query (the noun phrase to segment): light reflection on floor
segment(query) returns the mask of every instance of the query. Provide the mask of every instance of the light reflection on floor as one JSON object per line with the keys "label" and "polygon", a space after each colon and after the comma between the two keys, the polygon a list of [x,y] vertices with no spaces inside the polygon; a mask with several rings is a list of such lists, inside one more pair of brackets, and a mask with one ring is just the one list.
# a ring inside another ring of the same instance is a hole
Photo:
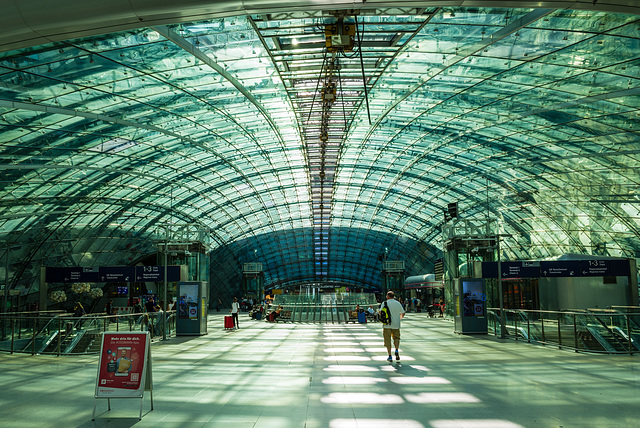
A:
{"label": "light reflection on floor", "polygon": [[405,394],[404,397],[407,401],[414,403],[423,403],[421,404],[430,403],[476,403],[481,401],[471,394],[458,392],[438,392],[436,393]]}
{"label": "light reflection on floor", "polygon": [[585,355],[486,337],[454,335],[451,322],[409,313],[403,322],[400,362],[387,362],[380,325],[274,324],[241,320],[242,329],[230,332],[222,331],[222,315],[211,317],[209,334],[201,337],[183,337],[152,343],[154,411],[150,411],[148,391],[143,399],[143,421],[137,422],[140,400],[115,400],[109,413],[104,399],[99,402],[96,423],[90,423],[97,362],[96,356],[54,357],[1,354],[0,420],[3,427],[56,427],[64,420],[64,426],[88,428],[147,426],[162,428],[202,427],[275,428],[531,428],[637,426],[640,403],[640,361],[637,357]]}
{"label": "light reflection on floor", "polygon": [[371,358],[367,356],[351,356],[347,355],[341,356],[337,356],[333,355],[335,356],[328,356],[324,357],[325,362],[326,361],[369,361],[373,358]]}
{"label": "light reflection on floor", "polygon": [[322,370],[329,371],[335,371],[356,372],[363,372],[378,371],[379,369],[375,367],[368,366],[362,365],[330,365]]}
{"label": "light reflection on floor", "polygon": [[337,404],[341,405],[348,404],[368,404],[383,405],[400,404],[404,402],[403,398],[394,394],[386,394],[361,392],[362,393],[331,393],[325,396],[321,400],[321,402],[327,404]]}
{"label": "light reflection on floor", "polygon": [[325,379],[324,378],[322,382],[326,384],[352,385],[370,385],[378,383],[388,382],[388,380],[386,379],[367,377],[344,376],[340,377],[330,377]]}
{"label": "light reflection on floor", "polygon": [[452,382],[442,377],[414,377],[408,376],[410,377],[395,377],[390,379],[390,381],[397,384],[408,385],[415,385],[422,384],[420,385],[435,384],[449,384]]}
{"label": "light reflection on floor", "polygon": [[360,419],[356,420],[352,419],[335,419],[330,422],[329,428],[425,428],[424,425],[417,421],[404,419]]}
{"label": "light reflection on floor", "polygon": [[365,352],[365,350],[361,348],[338,347],[333,347],[335,348],[326,348],[325,347],[324,352],[329,353],[338,353],[351,352],[358,353]]}
{"label": "light reflection on floor", "polygon": [[478,419],[467,419],[463,420],[435,420],[430,422],[430,426],[433,428],[525,428],[521,425],[517,424],[508,421],[495,419],[480,420]]}

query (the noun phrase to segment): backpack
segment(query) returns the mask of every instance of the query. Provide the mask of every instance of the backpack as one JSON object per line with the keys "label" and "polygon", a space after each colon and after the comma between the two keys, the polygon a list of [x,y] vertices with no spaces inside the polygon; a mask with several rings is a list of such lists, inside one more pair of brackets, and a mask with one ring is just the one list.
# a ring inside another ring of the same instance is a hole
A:
{"label": "backpack", "polygon": [[380,310],[379,315],[379,321],[384,324],[387,325],[391,324],[391,318],[390,313],[387,302],[385,300],[383,308]]}

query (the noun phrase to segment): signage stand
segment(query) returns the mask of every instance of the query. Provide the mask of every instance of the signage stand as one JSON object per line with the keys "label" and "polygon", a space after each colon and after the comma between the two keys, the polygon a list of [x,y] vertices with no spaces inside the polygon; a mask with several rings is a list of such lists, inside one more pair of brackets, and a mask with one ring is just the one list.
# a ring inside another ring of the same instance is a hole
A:
{"label": "signage stand", "polygon": [[97,400],[107,398],[109,412],[111,408],[111,398],[140,398],[140,408],[139,419],[141,421],[144,396],[144,391],[150,391],[151,409],[153,411],[152,377],[152,371],[149,332],[104,332],[102,338],[96,385],[92,421],[95,421],[95,416],[97,404]]}

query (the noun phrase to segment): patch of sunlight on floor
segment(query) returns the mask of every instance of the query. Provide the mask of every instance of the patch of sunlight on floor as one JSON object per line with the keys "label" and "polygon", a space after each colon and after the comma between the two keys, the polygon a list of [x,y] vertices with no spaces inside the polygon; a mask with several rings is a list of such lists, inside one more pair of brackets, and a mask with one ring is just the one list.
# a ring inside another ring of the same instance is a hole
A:
{"label": "patch of sunlight on floor", "polygon": [[344,371],[351,372],[358,371],[363,372],[378,371],[378,368],[362,365],[330,365],[322,370],[327,371]]}
{"label": "patch of sunlight on floor", "polygon": [[390,428],[390,427],[397,428],[425,428],[424,425],[417,421],[406,419],[360,419],[356,420],[352,419],[335,419],[330,421],[329,428]]}
{"label": "patch of sunlight on floor", "polygon": [[371,358],[363,356],[328,356],[323,358],[326,361],[369,361],[372,359]]}
{"label": "patch of sunlight on floor", "polygon": [[440,377],[396,377],[389,379],[394,383],[403,385],[418,384],[448,384],[452,383],[448,380]]}
{"label": "patch of sunlight on floor", "polygon": [[323,325],[324,329],[360,329],[365,328],[365,327],[359,324],[339,324],[337,325],[329,324]]}
{"label": "patch of sunlight on floor", "polygon": [[320,399],[322,403],[329,404],[374,404],[378,405],[383,404],[403,404],[404,402],[403,398],[398,395],[392,394],[364,393],[332,393]]}
{"label": "patch of sunlight on floor", "polygon": [[388,381],[385,379],[380,379],[368,377],[357,377],[345,376],[343,377],[339,376],[335,376],[323,380],[322,382],[326,384],[334,384],[357,385],[367,385],[386,382]]}
{"label": "patch of sunlight on floor", "polygon": [[[375,356],[371,358],[372,360],[377,361],[386,361],[388,357],[388,355],[385,348],[384,350],[383,348],[382,353],[384,355]],[[400,354],[401,358],[402,359],[398,362],[401,363],[408,361],[415,361],[414,357],[410,357]],[[372,352],[374,351],[369,350],[366,351],[374,353]],[[380,350],[377,351],[380,352]]]}
{"label": "patch of sunlight on floor", "polygon": [[426,367],[427,366],[419,365],[411,365],[408,367],[410,367],[416,370],[423,371],[429,371],[432,370]]}
{"label": "patch of sunlight on floor", "polygon": [[365,352],[365,350],[361,348],[338,347],[333,347],[335,348],[325,348],[324,351],[326,353],[348,352],[352,352],[356,353]]}
{"label": "patch of sunlight on floor", "polygon": [[405,395],[406,400],[412,403],[417,403],[421,404],[428,403],[477,403],[481,401],[471,394],[454,392],[452,393],[431,393],[409,394]]}
{"label": "patch of sunlight on floor", "polygon": [[431,428],[524,428],[523,426],[504,420],[436,420],[430,422]]}

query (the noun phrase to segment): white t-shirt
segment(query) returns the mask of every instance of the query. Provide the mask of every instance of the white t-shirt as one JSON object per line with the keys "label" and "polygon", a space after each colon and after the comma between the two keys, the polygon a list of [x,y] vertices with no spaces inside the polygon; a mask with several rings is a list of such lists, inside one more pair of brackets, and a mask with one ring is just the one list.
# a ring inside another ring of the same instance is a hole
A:
{"label": "white t-shirt", "polygon": [[239,308],[240,306],[238,302],[232,302],[232,313],[237,313],[239,312]]}
{"label": "white t-shirt", "polygon": [[[400,302],[394,299],[387,299],[386,302],[388,306],[391,318],[391,323],[388,325],[383,325],[384,328],[396,329],[400,329],[400,325],[401,315],[405,313],[405,311]],[[383,302],[380,307],[381,310],[384,306],[384,302]]]}

